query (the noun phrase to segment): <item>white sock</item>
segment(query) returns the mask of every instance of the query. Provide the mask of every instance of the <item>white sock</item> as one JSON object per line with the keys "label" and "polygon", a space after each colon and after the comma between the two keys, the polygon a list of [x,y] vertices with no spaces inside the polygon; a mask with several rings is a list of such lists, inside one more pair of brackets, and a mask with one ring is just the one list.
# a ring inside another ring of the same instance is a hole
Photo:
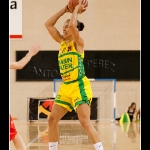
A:
{"label": "white sock", "polygon": [[57,150],[58,144],[58,142],[49,142],[48,146],[49,144],[49,150]]}
{"label": "white sock", "polygon": [[96,143],[94,145],[95,150],[104,150],[103,147],[102,143],[100,142]]}

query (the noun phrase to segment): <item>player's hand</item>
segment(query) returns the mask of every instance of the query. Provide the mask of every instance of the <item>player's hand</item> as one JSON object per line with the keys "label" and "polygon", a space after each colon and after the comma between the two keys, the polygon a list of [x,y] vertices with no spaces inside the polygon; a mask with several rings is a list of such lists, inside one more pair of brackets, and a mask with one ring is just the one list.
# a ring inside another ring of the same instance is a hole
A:
{"label": "player's hand", "polygon": [[33,55],[32,56],[36,55],[40,50],[41,48],[41,44],[36,44],[32,46],[31,46],[29,50],[29,53]]}
{"label": "player's hand", "polygon": [[71,13],[71,12],[68,7],[68,5],[66,5],[65,8],[65,12],[67,12]]}
{"label": "player's hand", "polygon": [[81,5],[86,6],[88,4],[87,0],[79,0],[79,4],[83,4]]}
{"label": "player's hand", "polygon": [[77,9],[79,14],[83,13],[87,8],[88,7],[86,7],[88,2],[85,0],[80,0],[79,3],[75,8],[76,9]]}

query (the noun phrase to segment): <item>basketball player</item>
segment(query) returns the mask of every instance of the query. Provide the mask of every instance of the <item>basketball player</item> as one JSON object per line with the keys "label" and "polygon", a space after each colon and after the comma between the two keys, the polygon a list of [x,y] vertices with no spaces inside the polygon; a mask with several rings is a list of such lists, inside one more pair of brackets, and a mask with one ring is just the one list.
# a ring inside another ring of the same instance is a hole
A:
{"label": "basketball player", "polygon": [[[10,69],[16,69],[14,70],[21,69],[29,62],[31,58],[39,52],[41,45],[37,44],[33,45],[35,46],[31,46],[31,48],[30,48],[28,53],[20,60],[16,62],[11,62],[10,65]],[[17,150],[26,150],[26,147],[24,142],[22,138],[17,131],[16,126],[15,128],[14,122],[10,114],[10,132],[9,130],[10,134],[10,141],[13,141],[14,145],[16,149]]]}
{"label": "basketball player", "polygon": [[62,9],[56,13],[49,19],[46,21],[45,25],[49,33],[54,40],[60,44],[60,48],[58,58],[60,72],[63,82],[60,87],[60,89],[55,99],[51,113],[48,119],[48,123],[49,127],[48,131],[49,135],[49,150],[57,150],[59,137],[58,124],[59,120],[69,111],[71,112],[74,109],[77,113],[80,122],[82,126],[85,130],[93,143],[95,150],[103,150],[103,146],[99,137],[98,133],[91,123],[90,118],[90,108],[92,100],[92,91],[90,83],[88,79],[85,75],[84,67],[83,63],[84,55],[84,40],[80,35],[80,31],[84,30],[84,24],[77,20],[79,14],[84,10],[87,3],[85,0],[81,0],[79,4],[76,6],[74,11],[71,16],[71,19],[66,20],[63,26],[63,36],[54,26],[59,18],[66,13],[70,11],[67,6]]}

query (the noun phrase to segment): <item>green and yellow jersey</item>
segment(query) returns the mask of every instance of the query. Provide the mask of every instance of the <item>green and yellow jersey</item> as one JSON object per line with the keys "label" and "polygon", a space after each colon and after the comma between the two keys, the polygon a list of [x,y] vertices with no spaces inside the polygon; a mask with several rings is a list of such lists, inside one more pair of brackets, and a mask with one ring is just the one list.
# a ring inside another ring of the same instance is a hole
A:
{"label": "green and yellow jersey", "polygon": [[60,74],[64,82],[67,83],[75,81],[84,77],[85,75],[83,60],[84,58],[84,52],[83,54],[79,54],[75,48],[74,42],[72,41],[69,43],[67,45],[65,41],[62,41],[60,44],[60,48],[58,56],[58,60],[60,72]]}

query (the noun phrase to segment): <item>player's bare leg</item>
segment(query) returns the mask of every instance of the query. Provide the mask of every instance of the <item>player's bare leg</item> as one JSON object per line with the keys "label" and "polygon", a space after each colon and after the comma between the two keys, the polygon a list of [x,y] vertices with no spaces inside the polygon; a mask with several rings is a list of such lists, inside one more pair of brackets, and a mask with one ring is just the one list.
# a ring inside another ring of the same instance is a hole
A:
{"label": "player's bare leg", "polygon": [[96,150],[104,150],[100,139],[98,133],[92,124],[90,120],[90,106],[89,108],[88,104],[82,104],[78,106],[77,111],[79,120],[82,126],[87,133],[94,145],[95,149]]}

